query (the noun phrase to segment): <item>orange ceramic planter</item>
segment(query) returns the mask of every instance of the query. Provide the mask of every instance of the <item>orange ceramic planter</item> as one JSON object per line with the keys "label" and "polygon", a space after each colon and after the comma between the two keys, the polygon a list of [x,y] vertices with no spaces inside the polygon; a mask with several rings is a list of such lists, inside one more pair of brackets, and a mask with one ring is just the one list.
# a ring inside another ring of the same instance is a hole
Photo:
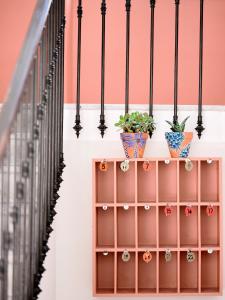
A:
{"label": "orange ceramic planter", "polygon": [[146,133],[122,133],[120,134],[126,158],[141,158],[143,157],[147,139],[149,135]]}
{"label": "orange ceramic planter", "polygon": [[165,135],[168,145],[170,154],[172,158],[176,158],[183,157],[183,158],[188,157],[192,139],[193,137],[193,133],[191,132],[166,132]]}

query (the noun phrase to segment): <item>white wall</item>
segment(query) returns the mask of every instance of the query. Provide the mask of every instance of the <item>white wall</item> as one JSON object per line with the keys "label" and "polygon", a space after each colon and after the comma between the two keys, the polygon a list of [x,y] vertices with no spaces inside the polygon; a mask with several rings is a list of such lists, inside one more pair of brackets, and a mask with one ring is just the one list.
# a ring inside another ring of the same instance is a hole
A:
{"label": "white wall", "polygon": [[[124,157],[119,135],[116,131],[113,125],[119,116],[123,111],[124,107],[117,105],[110,105],[106,107],[106,116],[108,129],[103,140],[99,132],[96,128],[99,124],[99,106],[87,105],[83,106],[81,112],[81,117],[83,129],[80,137],[78,141],[73,130],[75,114],[74,105],[66,105],[64,117],[64,151],[66,167],[64,170],[62,186],[60,192],[60,198],[57,205],[57,215],[54,224],[54,231],[50,239],[50,251],[45,263],[47,270],[44,275],[41,285],[43,291],[39,298],[43,300],[92,300],[92,212],[92,173],[91,162],[92,158],[103,157]],[[221,156],[225,159],[225,107],[217,107],[205,107],[203,114],[205,130],[202,139],[198,140],[196,133],[192,144],[190,156]],[[169,156],[168,151],[164,136],[164,132],[169,129],[164,119],[172,119],[173,111],[171,106],[157,106],[154,112],[157,125],[157,129],[152,138],[148,143],[145,154],[146,157],[163,156]],[[187,115],[192,115],[187,125],[187,130],[193,130],[196,125],[197,113],[197,108],[192,106],[183,106],[179,108],[179,119],[181,120]],[[147,109],[147,106],[131,106],[131,109],[140,110]],[[217,299],[222,299],[222,297],[210,297],[210,300]],[[224,159],[223,164],[223,173],[225,170]],[[167,297],[168,300],[173,299],[173,297]],[[165,297],[158,297],[159,300]],[[107,299],[103,297],[102,300]],[[204,297],[197,297],[200,299]],[[125,300],[129,298],[123,298]]]}

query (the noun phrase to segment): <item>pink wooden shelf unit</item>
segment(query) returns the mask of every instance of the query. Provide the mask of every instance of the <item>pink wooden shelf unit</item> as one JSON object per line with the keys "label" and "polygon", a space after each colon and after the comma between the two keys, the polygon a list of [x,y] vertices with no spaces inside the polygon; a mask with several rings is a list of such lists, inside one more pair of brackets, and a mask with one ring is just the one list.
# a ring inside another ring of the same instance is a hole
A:
{"label": "pink wooden shelf unit", "polygon": [[[129,296],[164,295],[222,295],[222,214],[221,173],[221,158],[190,158],[192,165],[192,171],[187,171],[185,167],[186,159],[156,158],[149,158],[149,171],[144,170],[143,164],[147,159],[129,160],[129,171],[123,172],[119,166],[124,159],[107,159],[107,171],[100,170],[101,159],[93,160],[93,296],[102,296],[125,295]],[[151,260],[147,264],[143,259],[143,254],[147,251],[151,252]],[[129,260],[125,261],[121,258],[125,250],[129,252]],[[196,258],[192,261],[188,261],[187,256],[191,252]],[[171,260],[166,262],[165,255],[169,251]],[[171,207],[171,214],[167,216],[164,210]],[[186,216],[186,210],[191,208],[191,214]]]}

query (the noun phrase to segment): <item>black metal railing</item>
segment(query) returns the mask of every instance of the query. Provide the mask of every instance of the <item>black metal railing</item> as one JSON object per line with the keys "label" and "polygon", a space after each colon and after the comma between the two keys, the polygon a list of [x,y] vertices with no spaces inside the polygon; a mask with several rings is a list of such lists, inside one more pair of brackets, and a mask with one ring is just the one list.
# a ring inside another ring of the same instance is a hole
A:
{"label": "black metal railing", "polygon": [[65,23],[64,10],[65,0],[38,0],[32,19],[8,94],[0,115],[0,300],[16,300],[37,299],[40,292],[39,283],[44,271],[43,262],[49,249],[47,244],[49,236],[52,230],[51,224],[56,213],[54,209],[58,196],[57,192],[62,181],[61,176],[64,165],[63,160],[63,95],[64,73],[64,31]]}

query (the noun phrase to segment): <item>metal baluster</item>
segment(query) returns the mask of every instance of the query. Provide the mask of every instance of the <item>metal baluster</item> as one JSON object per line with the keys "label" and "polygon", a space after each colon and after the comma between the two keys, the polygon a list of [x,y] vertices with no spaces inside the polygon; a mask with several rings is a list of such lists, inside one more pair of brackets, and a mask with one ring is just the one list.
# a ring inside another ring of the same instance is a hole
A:
{"label": "metal baluster", "polygon": [[102,38],[101,57],[101,109],[100,120],[100,124],[98,127],[98,128],[100,131],[102,138],[104,137],[104,133],[107,128],[107,127],[105,124],[104,106],[105,96],[105,25],[106,7],[106,1],[104,0],[102,0],[101,6],[102,22]]}
{"label": "metal baluster", "polygon": [[128,113],[129,111],[129,70],[130,52],[130,16],[131,4],[131,0],[126,0],[125,6],[126,8],[126,63],[125,82],[125,113]]}
{"label": "metal baluster", "polygon": [[77,50],[77,96],[76,111],[75,126],[72,128],[75,130],[77,137],[78,139],[79,137],[81,129],[82,131],[82,127],[80,124],[80,81],[81,63],[81,23],[83,11],[82,6],[82,0],[79,0],[77,9],[78,27],[78,31]]}
{"label": "metal baluster", "polygon": [[174,71],[174,110],[173,123],[176,124],[177,124],[178,120],[177,108],[178,102],[177,103],[178,95],[178,54],[179,56],[178,49],[179,51],[178,47],[179,29],[179,8],[180,0],[175,0],[175,52]]}
{"label": "metal baluster", "polygon": [[205,128],[203,127],[202,112],[202,86],[203,66],[203,37],[204,17],[204,0],[200,0],[200,27],[199,46],[199,86],[198,105],[198,112],[197,127],[195,128],[197,132],[199,139],[200,139]]}
{"label": "metal baluster", "polygon": [[[149,116],[153,117],[153,84],[154,66],[154,13],[156,0],[150,0],[151,15],[150,28],[150,77],[149,96]],[[150,130],[149,134],[151,138],[152,135],[152,132]]]}

